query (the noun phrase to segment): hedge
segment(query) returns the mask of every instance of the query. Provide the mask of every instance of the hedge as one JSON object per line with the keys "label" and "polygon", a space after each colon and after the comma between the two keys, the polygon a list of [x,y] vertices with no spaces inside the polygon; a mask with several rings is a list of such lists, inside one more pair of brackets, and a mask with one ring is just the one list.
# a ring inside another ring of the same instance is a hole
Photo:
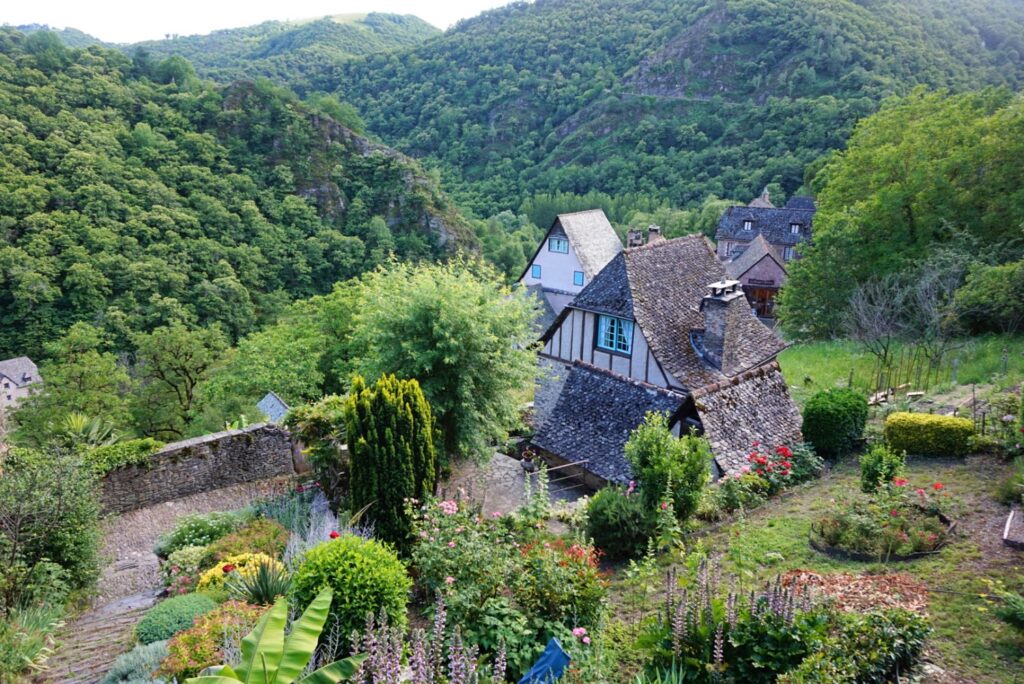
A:
{"label": "hedge", "polygon": [[868,414],[868,407],[866,399],[858,393],[850,389],[836,388],[815,393],[809,400],[804,407],[802,430],[805,439],[812,444],[816,452],[823,457],[835,458],[852,452],[863,433]]}
{"label": "hedge", "polygon": [[965,456],[970,450],[970,439],[974,434],[974,426],[970,419],[929,414],[900,412],[889,415],[885,422],[884,435],[886,441],[892,449],[918,455],[955,456]]}

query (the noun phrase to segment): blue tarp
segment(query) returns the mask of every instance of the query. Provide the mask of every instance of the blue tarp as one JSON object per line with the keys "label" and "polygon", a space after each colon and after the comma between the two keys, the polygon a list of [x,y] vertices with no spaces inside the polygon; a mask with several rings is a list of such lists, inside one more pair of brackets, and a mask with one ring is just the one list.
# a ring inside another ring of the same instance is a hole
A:
{"label": "blue tarp", "polygon": [[552,637],[546,646],[545,650],[537,661],[517,684],[550,684],[560,679],[571,658],[567,652],[563,649],[557,638]]}

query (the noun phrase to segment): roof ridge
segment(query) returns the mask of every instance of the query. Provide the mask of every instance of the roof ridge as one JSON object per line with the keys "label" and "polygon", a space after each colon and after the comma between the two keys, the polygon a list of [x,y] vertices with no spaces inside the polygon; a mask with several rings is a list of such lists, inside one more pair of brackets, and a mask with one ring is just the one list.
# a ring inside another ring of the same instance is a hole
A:
{"label": "roof ridge", "polygon": [[766,374],[777,370],[781,371],[781,366],[776,358],[770,356],[771,360],[757,364],[732,376],[729,376],[720,381],[708,384],[691,391],[691,395],[695,400],[730,386],[735,386],[753,378],[762,376]]}
{"label": "roof ridge", "polygon": [[571,212],[561,212],[555,215],[558,216],[569,216],[578,214],[600,212],[607,217],[607,215],[601,207],[596,208]]}
{"label": "roof ridge", "polygon": [[681,241],[688,240],[699,237],[707,237],[700,233],[692,233],[669,239],[659,240],[641,245],[625,248],[622,252],[627,254],[636,252],[651,248],[655,248],[675,244]]}

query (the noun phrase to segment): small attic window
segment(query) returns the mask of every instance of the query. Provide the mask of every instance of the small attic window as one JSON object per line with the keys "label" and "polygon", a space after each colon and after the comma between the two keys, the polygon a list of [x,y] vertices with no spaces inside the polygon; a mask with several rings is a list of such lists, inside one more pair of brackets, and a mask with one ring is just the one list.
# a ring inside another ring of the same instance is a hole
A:
{"label": "small attic window", "polygon": [[800,224],[796,223],[791,223],[790,225],[790,229],[792,234],[799,234],[800,232]]}
{"label": "small attic window", "polygon": [[567,239],[561,238],[555,238],[553,237],[549,239],[549,251],[559,253],[568,253],[569,249],[569,244]]}
{"label": "small attic window", "polygon": [[743,225],[743,230],[747,231],[752,230],[753,226],[753,221],[751,220],[744,220]]}

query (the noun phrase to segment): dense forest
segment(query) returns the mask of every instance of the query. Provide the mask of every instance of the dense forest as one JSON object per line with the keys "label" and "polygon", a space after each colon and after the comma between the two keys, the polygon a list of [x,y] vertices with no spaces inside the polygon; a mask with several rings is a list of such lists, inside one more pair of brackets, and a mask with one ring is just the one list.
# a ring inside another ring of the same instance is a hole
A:
{"label": "dense forest", "polygon": [[193,326],[219,325],[229,342],[267,322],[290,300],[329,291],[333,283],[359,274],[394,254],[403,259],[433,258],[460,245],[476,244],[469,227],[439,190],[435,179],[406,157],[353,133],[325,113],[266,81],[240,82],[222,89],[197,78],[188,62],[179,57],[155,60],[98,47],[67,49],[51,32],[24,34],[5,28],[0,35],[0,222],[5,238],[0,257],[0,356],[42,356],[43,347],[76,322],[89,322],[105,331],[108,349],[131,350],[133,335],[177,322]]}
{"label": "dense forest", "polygon": [[803,184],[805,167],[827,151],[841,148],[857,120],[873,112],[887,95],[907,93],[918,84],[960,90],[988,84],[1020,86],[1024,61],[1024,5],[1014,0],[596,0],[592,2],[543,0],[516,3],[459,23],[440,38],[408,50],[377,54],[336,65],[312,85],[357,106],[372,133],[403,150],[441,165],[461,203],[483,217],[518,205],[539,192],[651,194],[679,207],[700,202],[708,196],[750,198],[771,182],[792,194]]}

